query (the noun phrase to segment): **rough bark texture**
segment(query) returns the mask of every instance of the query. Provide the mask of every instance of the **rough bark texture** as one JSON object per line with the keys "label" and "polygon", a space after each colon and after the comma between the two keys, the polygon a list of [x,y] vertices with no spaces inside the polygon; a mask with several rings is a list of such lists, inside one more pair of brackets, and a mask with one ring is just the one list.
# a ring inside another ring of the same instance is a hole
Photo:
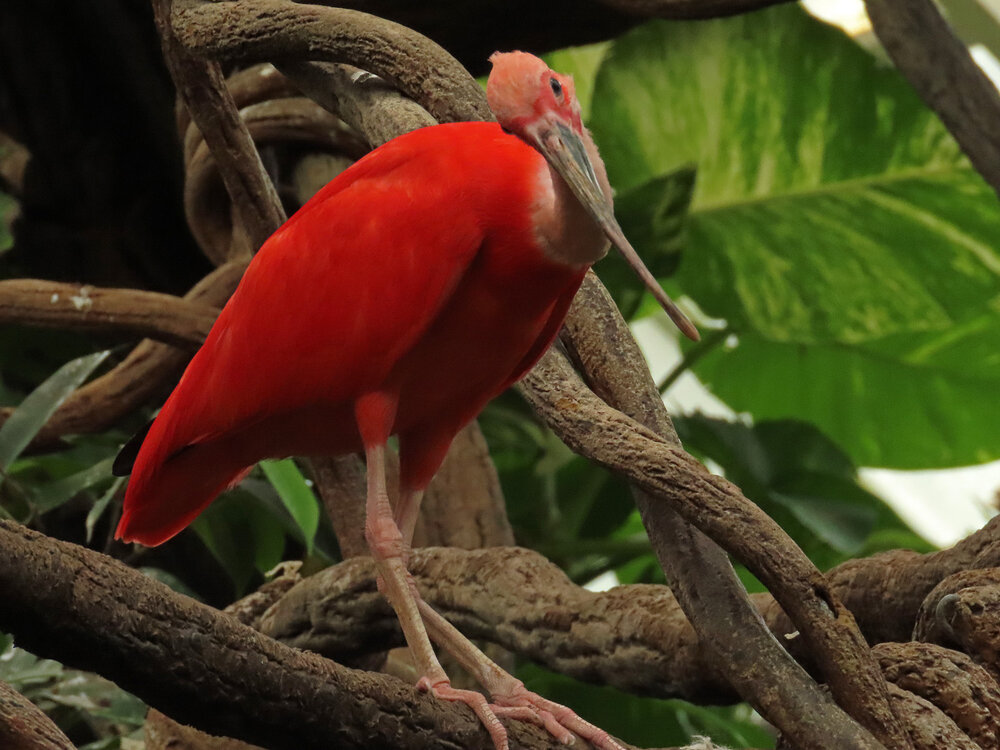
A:
{"label": "rough bark texture", "polygon": [[914,638],[956,647],[969,654],[996,679],[1000,679],[1000,567],[978,570],[970,570],[955,574],[945,579],[926,597],[914,629]]}
{"label": "rough bark texture", "polygon": [[[107,429],[126,415],[144,404],[175,382],[190,356],[190,352],[146,339],[129,353],[123,361],[106,374],[87,383],[65,401],[40,431],[31,444],[35,447],[50,445],[65,434],[92,433]],[[245,267],[245,263],[232,263],[218,268],[195,286],[184,298],[189,301],[220,307],[236,287]],[[8,417],[14,409],[6,407],[0,409],[0,424]]]}
{"label": "rough bark texture", "polygon": [[[873,741],[822,691],[776,641],[751,603],[722,549],[665,503],[639,489],[633,494],[657,556],[683,609],[704,644],[704,652],[717,670],[725,670],[730,683],[743,697],[799,747],[821,747],[828,742],[861,747]],[[651,429],[678,448],[682,447],[636,342],[604,286],[591,272],[573,301],[563,337],[597,395]],[[869,707],[851,706],[862,723],[895,746],[907,746],[900,725],[888,712],[886,695],[880,710],[877,698]],[[733,632],[742,634],[738,641],[729,637]],[[814,717],[812,721],[801,721],[802,716]]]}
{"label": "rough bark texture", "polygon": [[[344,668],[319,656],[290,649],[241,624],[237,619],[196,602],[99,553],[47,538],[10,521],[0,521],[0,629],[17,633],[20,644],[36,653],[101,673],[169,715],[214,733],[260,743],[272,748],[328,750],[331,745],[344,748],[435,747],[490,748],[492,741],[469,709],[436,700],[390,677]],[[557,743],[536,727],[516,721],[508,727],[514,741],[523,746],[557,748]]]}
{"label": "rough bark texture", "polygon": [[895,644],[881,644],[873,650],[887,679],[897,686],[931,702],[951,719],[965,734],[982,748],[1000,747],[1000,688],[987,671],[977,665],[965,654],[928,643],[911,642]]}
{"label": "rough bark texture", "polygon": [[831,594],[827,582],[777,524],[743,496],[733,484],[710,473],[687,454],[605,404],[587,389],[561,354],[551,349],[519,386],[529,402],[545,421],[573,450],[617,472],[673,509],[746,565],[768,587],[802,633],[825,679],[831,683],[833,692],[866,727],[878,735],[895,735],[895,724],[884,701],[882,676],[871,669],[871,656],[850,612]]}
{"label": "rough bark texture", "polygon": [[6,750],[72,750],[75,746],[55,724],[39,709],[5,682],[0,681],[0,746]]}
{"label": "rough bark texture", "polygon": [[112,332],[151,338],[193,351],[200,345],[218,315],[218,309],[200,302],[191,302],[169,295],[130,289],[107,289],[30,279],[0,281],[0,323],[18,323],[42,327],[53,327],[71,330]]}
{"label": "rough bark texture", "polygon": [[185,47],[193,53],[215,59],[238,59],[243,62],[306,60],[347,63],[364,61],[366,70],[386,79],[426,109],[439,122],[492,119],[481,90],[470,74],[448,53],[425,37],[405,27],[368,14],[346,9],[294,4],[286,0],[251,0],[237,4],[184,0],[175,5],[174,26]]}

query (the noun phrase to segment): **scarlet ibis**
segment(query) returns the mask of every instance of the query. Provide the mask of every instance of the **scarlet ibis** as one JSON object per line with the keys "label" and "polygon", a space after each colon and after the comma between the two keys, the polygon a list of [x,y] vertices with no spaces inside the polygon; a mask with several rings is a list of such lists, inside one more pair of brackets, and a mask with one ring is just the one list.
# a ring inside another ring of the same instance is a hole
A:
{"label": "scarlet ibis", "polygon": [[[667,297],[626,240],[615,219],[605,168],[581,119],[572,81],[527,53],[495,53],[486,95],[499,123],[474,122],[427,127],[402,136],[371,152],[324,187],[264,244],[138,448],[116,537],[149,545],[163,543],[190,523],[223,489],[239,481],[260,458],[365,451],[368,477],[366,536],[380,576],[380,587],[394,608],[422,676],[418,685],[443,699],[465,702],[480,716],[499,750],[508,746],[500,716],[543,723],[560,741],[573,741],[570,729],[604,749],[621,748],[615,740],[566,709],[524,689],[419,598],[405,567],[422,493],[440,464],[453,436],[493,398],[528,372],[554,339],[587,269],[607,252],[608,239],[624,254],[686,335],[698,338],[694,328]],[[453,688],[435,656],[428,635],[476,676],[492,697]],[[401,499],[393,512],[386,492],[385,449],[389,436],[398,435]]]}

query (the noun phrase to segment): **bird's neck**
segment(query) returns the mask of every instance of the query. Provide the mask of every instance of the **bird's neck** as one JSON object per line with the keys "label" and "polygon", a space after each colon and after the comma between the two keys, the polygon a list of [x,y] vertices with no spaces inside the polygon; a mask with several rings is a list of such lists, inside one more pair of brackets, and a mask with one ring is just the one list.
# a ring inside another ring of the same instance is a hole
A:
{"label": "bird's neck", "polygon": [[[574,267],[590,266],[606,254],[610,245],[603,232],[585,210],[563,178],[542,157],[539,161],[539,197],[535,206],[535,221],[536,233],[543,251],[550,260]],[[584,143],[604,193],[611,199],[611,190],[603,163],[589,134],[585,130]]]}

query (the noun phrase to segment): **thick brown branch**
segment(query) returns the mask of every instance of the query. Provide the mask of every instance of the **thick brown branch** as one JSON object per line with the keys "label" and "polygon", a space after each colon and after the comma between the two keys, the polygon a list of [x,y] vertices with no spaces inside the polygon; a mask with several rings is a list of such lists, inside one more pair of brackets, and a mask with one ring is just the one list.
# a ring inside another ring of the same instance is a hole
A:
{"label": "thick brown branch", "polygon": [[[598,595],[573,584],[559,568],[534,551],[513,547],[463,551],[452,548],[414,549],[410,568],[424,598],[470,637],[489,640],[564,673],[639,694],[707,700],[718,698],[718,692],[704,692],[705,686],[724,684],[723,675],[701,662],[697,640],[689,628],[676,628],[685,620],[669,590],[662,586],[625,586]],[[355,558],[303,580],[263,615],[257,626],[263,632],[291,645],[341,658],[385,647],[386,642],[403,643],[396,619],[376,588],[374,566],[370,558]],[[682,668],[697,663],[702,670]]]}
{"label": "thick brown branch", "polygon": [[0,746],[6,750],[73,750],[75,746],[55,724],[39,709],[5,682],[0,681]]}
{"label": "thick brown branch", "polygon": [[891,683],[888,690],[894,712],[898,715],[905,718],[907,731],[914,750],[941,750],[946,747],[950,750],[983,750],[974,742],[946,715],[931,702]]}
{"label": "thick brown branch", "polygon": [[179,40],[191,53],[217,59],[238,59],[244,62],[303,60],[316,60],[357,65],[389,81],[420,104],[440,122],[492,119],[481,90],[470,74],[446,51],[425,37],[403,26],[357,11],[293,3],[286,0],[247,0],[237,3],[215,3],[198,0],[177,0],[173,16],[173,26]]}
{"label": "thick brown branch", "polygon": [[[390,677],[347,669],[313,654],[298,652],[261,635],[230,617],[181,595],[104,555],[41,535],[10,521],[0,521],[0,628],[13,633],[20,644],[41,655],[105,675],[169,715],[207,731],[289,750],[342,748],[492,748],[490,738],[470,710],[432,698]],[[508,728],[517,745],[529,748],[556,748],[556,743],[537,727],[513,721]]]}
{"label": "thick brown branch", "polygon": [[927,597],[922,607],[914,631],[914,639],[926,640],[961,649],[970,655],[1000,682],[1000,567],[956,573],[943,580]]}
{"label": "thick brown branch", "polygon": [[401,94],[381,79],[351,66],[330,63],[289,61],[280,65],[280,70],[292,80],[302,91],[329,111],[335,113],[356,131],[363,134],[372,149],[403,133],[438,123],[435,119],[417,103]]}
{"label": "thick brown branch", "polygon": [[148,337],[194,351],[201,344],[218,314],[218,309],[203,303],[189,301],[170,295],[127,289],[109,289],[30,279],[0,281],[0,324],[19,324],[87,331],[115,332]]}
{"label": "thick brown branch", "polygon": [[[831,588],[854,614],[867,640],[871,643],[909,640],[922,605],[932,590],[947,576],[969,569],[1000,567],[1000,517],[996,517],[979,530],[949,549],[923,555],[907,550],[893,550],[869,557],[847,561],[827,573]],[[773,601],[763,608],[765,618],[776,632],[790,632],[795,629]]]}
{"label": "thick brown branch", "polygon": [[[495,551],[506,562],[495,566],[501,572],[485,586],[480,582],[466,553],[455,550],[429,549],[416,552],[413,571],[429,602],[472,635],[504,645],[558,670],[568,666],[559,662],[562,643],[551,639],[533,640],[536,636],[520,622],[520,601],[532,601],[541,611],[580,608],[590,624],[586,632],[574,631],[581,642],[578,652],[590,654],[595,661],[574,675],[597,681],[607,679],[635,693],[717,704],[737,701],[722,668],[716,668],[705,656],[701,642],[668,589],[661,586],[626,587],[610,592],[617,605],[595,605],[603,596],[584,591],[571,582],[553,565],[529,550]],[[354,567],[341,565],[310,580],[318,603],[314,605],[306,594],[296,594],[296,600],[282,600],[269,615],[302,648],[321,651],[338,658],[348,656],[370,629],[395,632],[389,613],[374,594],[367,562]],[[888,565],[878,557],[868,559],[871,571],[858,583],[882,591],[891,581],[905,585],[910,570],[919,578],[926,561],[936,555],[914,556],[905,564]],[[861,620],[873,622],[885,618],[904,617],[901,629],[912,631],[915,613],[900,613],[891,603],[887,612],[841,579],[837,568],[829,575],[846,601],[863,601],[867,611],[857,613]],[[764,614],[772,633],[782,642],[794,647],[803,639],[791,638],[787,618],[774,616],[779,611],[770,594],[754,594],[751,600]],[[603,649],[604,630],[616,630],[616,638],[636,649],[648,648],[649,652],[635,657],[651,665],[647,670],[634,670],[634,664],[618,661],[620,654]],[[615,612],[614,621],[602,626],[594,612],[605,608]],[[444,582],[431,581],[429,570],[446,570]],[[806,649],[794,648],[808,662],[812,661]],[[962,549],[949,550],[959,562]],[[629,679],[628,687],[614,680]],[[849,580],[860,581],[855,574]]]}
{"label": "thick brown branch", "polygon": [[867,10],[875,32],[900,71],[910,82],[924,101],[935,111],[979,172],[996,191],[1000,192],[1000,140],[997,136],[996,124],[1000,119],[1000,94],[979,66],[975,63],[966,47],[955,35],[932,0],[866,0]]}
{"label": "thick brown branch", "polygon": [[[712,475],[693,458],[619,412],[607,406],[584,386],[563,356],[551,349],[523,382],[521,391],[544,420],[574,451],[613,470],[671,506],[686,519],[744,563],[775,595],[805,638],[835,696],[865,695],[851,709],[859,711],[859,720],[874,732],[873,721],[890,710],[878,697],[884,694],[882,675],[857,666],[872,663],[867,646],[850,612],[831,595],[827,582],[781,528],[726,480]],[[891,731],[893,723],[890,713],[885,726]]]}
{"label": "thick brown branch", "polygon": [[[170,384],[190,357],[189,353],[168,345],[145,340],[128,355],[125,360],[109,372],[78,389],[52,416],[33,441],[32,447],[46,446],[67,434],[95,432],[106,429],[116,423],[121,417],[139,407]],[[233,263],[221,267],[206,277],[185,296],[185,300],[220,307],[233,292],[245,268],[245,264]],[[8,417],[13,408],[0,409],[0,424]]]}
{"label": "thick brown branch", "polygon": [[982,748],[1000,747],[1000,688],[986,670],[975,664],[969,656],[929,643],[910,642],[877,645],[873,650],[887,679],[898,686],[933,703]]}
{"label": "thick brown branch", "polygon": [[[724,551],[669,507],[646,492],[636,490],[635,498],[651,541],[669,581],[708,656],[718,669],[725,669],[729,681],[740,694],[796,744],[804,747],[817,746],[837,735],[842,744],[854,744],[864,732],[816,684],[775,640],[750,602]],[[679,448],[680,444],[640,350],[609,294],[593,273],[589,274],[573,302],[565,329],[569,345],[581,365],[591,386],[605,401],[632,416]],[[869,713],[869,722],[879,733],[885,730],[887,695],[882,710],[862,705],[867,699],[852,694],[835,696],[860,719]],[[897,742],[903,731],[898,726],[884,735]],[[731,633],[741,633],[737,641]]]}
{"label": "thick brown branch", "polygon": [[170,0],[153,0],[153,9],[166,61],[178,91],[192,117],[210,146],[218,164],[221,176],[227,187],[253,249],[259,247],[285,219],[280,203],[232,99],[228,92],[218,63],[200,60],[189,54],[177,40],[170,23]]}
{"label": "thick brown branch", "polygon": [[444,546],[468,549],[514,545],[514,535],[506,515],[506,507],[498,475],[478,423],[474,420],[456,436],[442,465],[429,486],[424,498],[414,538],[414,546]]}

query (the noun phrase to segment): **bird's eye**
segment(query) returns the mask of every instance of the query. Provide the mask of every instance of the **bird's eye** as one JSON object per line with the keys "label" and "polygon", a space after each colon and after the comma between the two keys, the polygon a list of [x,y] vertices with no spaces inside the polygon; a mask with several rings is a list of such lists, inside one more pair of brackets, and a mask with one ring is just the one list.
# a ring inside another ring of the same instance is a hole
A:
{"label": "bird's eye", "polygon": [[563,92],[563,88],[561,84],[558,80],[554,78],[550,78],[550,86],[553,93],[557,99],[561,99]]}

